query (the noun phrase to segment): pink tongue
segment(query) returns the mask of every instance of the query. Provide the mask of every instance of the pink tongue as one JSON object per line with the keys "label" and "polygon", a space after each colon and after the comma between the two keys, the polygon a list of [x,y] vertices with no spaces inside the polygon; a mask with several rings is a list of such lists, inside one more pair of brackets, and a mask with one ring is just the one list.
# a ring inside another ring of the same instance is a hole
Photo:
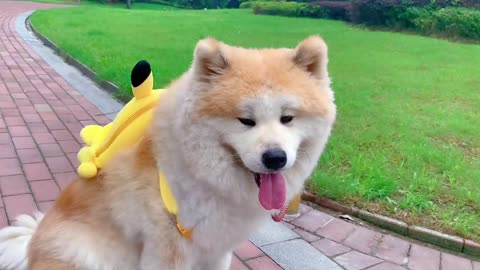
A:
{"label": "pink tongue", "polygon": [[283,175],[279,173],[274,173],[270,174],[260,174],[261,179],[258,198],[262,206],[267,210],[277,209],[281,209],[285,205],[286,197],[286,189],[285,180]]}

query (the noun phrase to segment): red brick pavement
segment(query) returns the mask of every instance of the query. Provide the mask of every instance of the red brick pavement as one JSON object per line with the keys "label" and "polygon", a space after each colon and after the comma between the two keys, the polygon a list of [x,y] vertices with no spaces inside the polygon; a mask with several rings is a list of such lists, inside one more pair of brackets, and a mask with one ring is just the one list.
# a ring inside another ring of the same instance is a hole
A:
{"label": "red brick pavement", "polygon": [[[94,123],[105,124],[109,121],[97,108],[82,96],[35,53],[21,38],[15,31],[15,20],[18,15],[30,10],[59,7],[55,5],[25,2],[0,1],[0,195],[0,227],[5,227],[17,214],[32,213],[37,210],[46,211],[50,208],[60,192],[76,175],[74,169],[77,165],[76,154],[80,147],[79,130],[86,124]],[[286,224],[316,248],[346,269],[399,270],[403,269],[420,270],[480,270],[480,264],[461,257],[455,256],[358,226],[338,219],[302,204],[302,215]],[[231,270],[283,269],[250,242],[246,242],[236,250],[232,263]]]}
{"label": "red brick pavement", "polygon": [[410,241],[361,226],[344,221],[302,204],[302,214],[285,224],[299,233],[304,240],[311,243],[314,247],[346,269],[351,270],[369,269],[374,270],[454,270],[480,270],[480,263],[475,261],[414,243]]}

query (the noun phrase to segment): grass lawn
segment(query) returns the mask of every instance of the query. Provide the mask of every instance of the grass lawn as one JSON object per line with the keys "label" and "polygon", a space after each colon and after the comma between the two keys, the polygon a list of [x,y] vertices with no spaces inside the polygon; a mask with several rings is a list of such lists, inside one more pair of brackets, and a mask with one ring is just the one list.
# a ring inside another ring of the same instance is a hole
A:
{"label": "grass lawn", "polygon": [[330,46],[330,66],[339,111],[337,124],[327,150],[308,185],[310,190],[348,204],[401,219],[414,224],[480,240],[480,46],[461,44],[431,38],[387,32],[374,32],[352,27],[342,22],[325,20],[252,15],[249,10],[211,10],[207,11],[169,10],[148,10],[148,5],[141,10],[115,9],[89,6],[72,9],[45,10],[37,11],[31,19],[35,27],[79,60],[95,70],[103,78],[113,81],[123,89],[122,95],[130,95],[129,77],[131,68],[140,59],[148,59],[153,67],[156,87],[162,87],[183,72],[191,64],[193,46],[201,37],[212,36],[235,45],[261,47],[293,46],[309,34],[322,34]]}

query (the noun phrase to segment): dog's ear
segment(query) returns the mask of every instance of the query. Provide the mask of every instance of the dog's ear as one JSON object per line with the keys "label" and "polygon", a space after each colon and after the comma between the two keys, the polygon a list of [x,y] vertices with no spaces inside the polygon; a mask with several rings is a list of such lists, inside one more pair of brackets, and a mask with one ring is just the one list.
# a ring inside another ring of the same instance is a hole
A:
{"label": "dog's ear", "polygon": [[301,68],[310,73],[315,77],[322,80],[328,78],[327,63],[328,65],[328,49],[326,44],[322,38],[318,36],[311,36],[304,40],[294,49],[293,60],[294,63]]}
{"label": "dog's ear", "polygon": [[197,43],[194,54],[194,69],[196,74],[200,79],[205,80],[209,80],[214,77],[222,74],[228,69],[229,65],[224,53],[223,44],[216,40],[212,38],[208,38],[202,40]]}

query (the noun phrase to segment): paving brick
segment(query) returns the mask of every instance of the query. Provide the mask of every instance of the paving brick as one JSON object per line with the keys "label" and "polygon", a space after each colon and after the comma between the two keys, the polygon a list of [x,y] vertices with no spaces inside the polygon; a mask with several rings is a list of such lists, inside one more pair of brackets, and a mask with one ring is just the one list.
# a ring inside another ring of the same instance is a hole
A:
{"label": "paving brick", "polygon": [[369,270],[407,270],[406,268],[389,262],[384,262],[382,263],[377,265],[370,268],[367,269]]}
{"label": "paving brick", "polygon": [[12,142],[10,137],[8,133],[4,132],[6,133],[0,133],[0,145],[11,144],[13,144],[13,142]]}
{"label": "paving brick", "polygon": [[305,241],[310,242],[316,241],[320,239],[320,237],[316,235],[310,233],[304,230],[299,228],[295,228],[294,231],[295,232],[301,236]]}
{"label": "paving brick", "polygon": [[36,146],[34,141],[32,137],[13,137],[12,140],[16,149],[24,149],[35,148]]}
{"label": "paving brick", "polygon": [[91,120],[84,120],[79,122],[85,127],[86,126],[93,125],[97,125],[97,123],[95,121]]}
{"label": "paving brick", "polygon": [[19,195],[15,195],[4,197],[3,200],[5,204],[5,207],[8,218],[11,221],[15,219],[18,215],[25,214],[32,214],[38,210],[31,194],[23,194]]}
{"label": "paving brick", "polygon": [[230,268],[230,270],[249,270],[246,265],[241,262],[237,257],[233,256]]}
{"label": "paving brick", "polygon": [[12,137],[19,137],[26,136],[30,136],[30,133],[27,127],[25,126],[12,126],[8,128],[10,133]]}
{"label": "paving brick", "polygon": [[44,123],[27,123],[27,125],[32,133],[44,133],[49,132],[48,128],[47,127]]}
{"label": "paving brick", "polygon": [[32,148],[30,149],[21,149],[17,150],[17,153],[22,164],[33,163],[42,162],[43,160],[42,156],[40,152],[37,148]]}
{"label": "paving brick", "polygon": [[62,157],[50,157],[46,158],[46,161],[51,172],[55,174],[56,173],[60,173],[73,172],[74,170],[69,161],[65,156],[60,156]]}
{"label": "paving brick", "polygon": [[40,151],[41,151],[44,157],[59,157],[64,156],[64,153],[59,145],[55,143],[51,143],[53,144],[39,144]]}
{"label": "paving brick", "polygon": [[9,158],[15,158],[16,156],[15,147],[14,149],[13,145],[3,145],[1,146],[0,155],[0,159]]}
{"label": "paving brick", "polygon": [[333,217],[331,216],[316,210],[311,210],[313,211],[309,211],[298,218],[291,223],[310,232],[314,232],[316,231],[321,227],[333,219]]}
{"label": "paving brick", "polygon": [[377,248],[375,252],[375,256],[394,263],[400,265],[404,264],[408,262],[408,253],[410,246],[409,242],[390,235],[385,235]]}
{"label": "paving brick", "polygon": [[473,262],[473,270],[480,270],[480,262],[477,262],[473,261],[472,264]]}
{"label": "paving brick", "polygon": [[59,144],[64,153],[78,153],[81,147],[79,143],[75,140],[67,140],[65,141],[59,141]]}
{"label": "paving brick", "polygon": [[307,205],[304,203],[300,203],[299,208],[299,212],[300,214],[304,214],[314,209],[311,206]]}
{"label": "paving brick", "polygon": [[60,120],[64,122],[65,123],[74,123],[80,121],[78,120],[77,120],[76,116],[72,114],[60,114],[59,116]]}
{"label": "paving brick", "polygon": [[8,158],[6,159],[0,159],[0,176],[4,176],[20,174],[22,173],[21,167],[19,161],[15,158]]}
{"label": "paving brick", "polygon": [[262,247],[262,250],[271,258],[280,265],[283,269],[290,270],[302,269],[303,270],[341,270],[341,268],[327,257],[302,239],[292,239],[294,240],[285,241]]}
{"label": "paving brick", "polygon": [[33,133],[32,135],[34,139],[37,144],[42,144],[55,143],[55,140],[51,133],[47,132],[44,132],[40,133]]}
{"label": "paving brick", "polygon": [[27,99],[18,99],[16,100],[15,101],[16,105],[19,106],[31,105],[31,102]]}
{"label": "paving brick", "polygon": [[4,208],[0,208],[0,229],[5,227],[8,226],[8,219]]}
{"label": "paving brick", "polygon": [[13,195],[29,193],[30,191],[26,180],[24,176],[22,175],[14,175],[10,176],[6,176],[0,177],[0,188],[2,196],[6,196]]}
{"label": "paving brick", "polygon": [[70,153],[66,154],[67,156],[67,157],[71,163],[74,167],[74,168],[78,168],[79,164],[78,158],[77,157],[77,153]]}
{"label": "paving brick", "polygon": [[52,120],[59,121],[59,119],[55,113],[53,112],[43,112],[39,113],[41,119],[43,119],[45,121]]}
{"label": "paving brick", "polygon": [[471,261],[465,258],[460,257],[456,256],[446,253],[442,253],[441,256],[441,270],[472,270],[473,268]]}
{"label": "paving brick", "polygon": [[46,104],[37,104],[33,107],[35,107],[36,111],[41,112],[52,112],[52,107],[51,109],[50,105]]}
{"label": "paving brick", "polygon": [[247,263],[252,270],[282,270],[282,268],[271,259],[269,257],[265,256],[257,258],[256,258],[249,261]]}
{"label": "paving brick", "polygon": [[295,233],[283,225],[283,224],[270,221],[269,222],[258,228],[256,232],[250,237],[250,241],[259,247],[275,243],[282,242],[293,239],[300,237]]}
{"label": "paving brick", "polygon": [[4,108],[0,107],[0,111],[3,116],[20,116],[20,112],[19,109],[15,108]]}
{"label": "paving brick", "polygon": [[66,127],[61,121],[57,120],[48,120],[43,122],[45,123],[45,124],[48,128],[49,129],[53,131],[54,130],[64,130]]}
{"label": "paving brick", "polygon": [[39,123],[43,122],[39,115],[35,113],[31,113],[33,114],[23,114],[23,119],[24,117],[25,122],[30,123]]}
{"label": "paving brick", "polygon": [[319,250],[320,251],[327,256],[332,257],[345,253],[351,250],[352,249],[336,242],[332,241],[328,239],[324,238],[325,239],[322,239],[312,243],[312,246]]}
{"label": "paving brick", "polygon": [[24,164],[23,167],[27,180],[30,181],[47,180],[52,179],[52,177],[45,163],[32,163],[30,164]]}
{"label": "paving brick", "polygon": [[241,260],[246,260],[258,257],[264,255],[264,253],[257,247],[252,243],[249,241],[247,241],[240,246],[234,251]]}
{"label": "paving brick", "polygon": [[73,140],[74,138],[70,132],[67,130],[64,129],[60,130],[54,130],[51,132],[55,139],[59,141],[68,140]]}
{"label": "paving brick", "polygon": [[293,230],[294,229],[297,227],[293,225],[292,224],[285,221],[280,222],[287,227]]}
{"label": "paving brick", "polygon": [[415,244],[412,244],[410,251],[409,261],[408,264],[408,268],[412,270],[440,270],[440,252],[433,249]]}
{"label": "paving brick", "polygon": [[41,181],[37,181],[33,182],[32,181],[30,185],[34,196],[38,202],[55,200],[59,194],[61,192],[60,191],[55,181],[51,180],[43,180]]}
{"label": "paving brick", "polygon": [[357,270],[364,269],[382,262],[382,260],[356,251],[351,251],[347,253],[339,256],[334,259],[335,261],[348,270]]}
{"label": "paving brick", "polygon": [[327,238],[337,242],[341,242],[347,238],[355,229],[355,226],[347,222],[335,218],[330,222],[316,231],[316,234]]}
{"label": "paving brick", "polygon": [[76,179],[77,175],[76,173],[72,172],[68,173],[64,173],[54,174],[54,178],[61,190],[64,190],[72,181]]}
{"label": "paving brick", "polygon": [[8,127],[17,126],[25,126],[25,123],[21,116],[10,116],[9,117],[5,117],[5,122]]}
{"label": "paving brick", "polygon": [[107,117],[103,115],[98,115],[94,116],[95,121],[96,121],[101,125],[105,125],[111,122],[111,120]]}
{"label": "paving brick", "polygon": [[382,238],[382,234],[362,227],[357,226],[356,230],[343,241],[345,245],[362,252],[368,254],[372,253],[373,249],[377,246],[379,242]]}

